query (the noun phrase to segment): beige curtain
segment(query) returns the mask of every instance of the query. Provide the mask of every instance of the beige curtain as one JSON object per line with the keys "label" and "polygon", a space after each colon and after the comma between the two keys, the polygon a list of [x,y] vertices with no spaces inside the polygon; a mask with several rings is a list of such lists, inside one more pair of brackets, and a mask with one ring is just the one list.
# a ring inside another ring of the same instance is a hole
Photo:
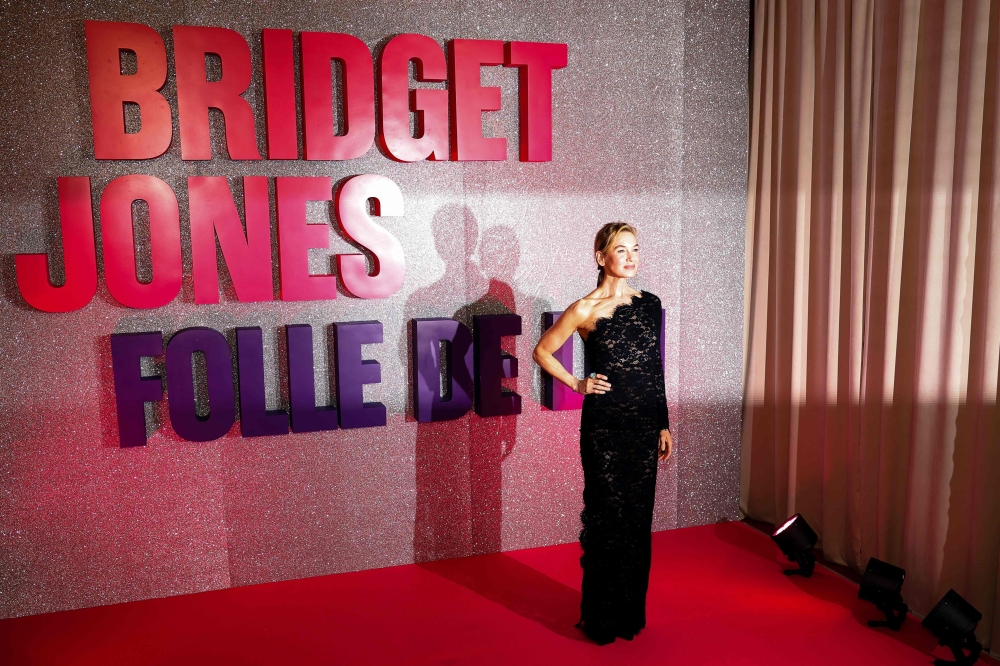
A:
{"label": "beige curtain", "polygon": [[1000,43],[1000,0],[824,1],[758,0],[754,9],[751,149],[748,192],[743,467],[740,506],[749,517],[775,522],[800,511],[817,531],[826,557],[862,571],[871,555],[907,569],[904,596],[915,612],[924,614],[952,587],[985,614],[978,633],[984,643],[1000,649],[1000,608],[997,603],[1000,542],[1000,416],[996,405],[1000,356]]}

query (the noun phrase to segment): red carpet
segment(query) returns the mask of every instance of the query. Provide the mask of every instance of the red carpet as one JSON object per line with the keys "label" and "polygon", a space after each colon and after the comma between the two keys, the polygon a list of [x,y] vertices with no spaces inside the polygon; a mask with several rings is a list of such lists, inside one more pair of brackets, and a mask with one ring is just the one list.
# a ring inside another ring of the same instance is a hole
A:
{"label": "red carpet", "polygon": [[647,628],[632,642],[620,641],[602,648],[588,642],[572,627],[578,617],[580,575],[577,544],[322,577],[0,621],[0,664],[146,664],[365,664],[513,664],[517,666],[572,664],[767,664],[771,666],[786,664],[929,664],[931,656],[951,656],[910,616],[900,634],[864,626],[878,615],[873,606],[857,600],[857,586],[820,566],[810,580],[780,574],[785,563],[768,537],[741,523],[726,523],[654,534]]}

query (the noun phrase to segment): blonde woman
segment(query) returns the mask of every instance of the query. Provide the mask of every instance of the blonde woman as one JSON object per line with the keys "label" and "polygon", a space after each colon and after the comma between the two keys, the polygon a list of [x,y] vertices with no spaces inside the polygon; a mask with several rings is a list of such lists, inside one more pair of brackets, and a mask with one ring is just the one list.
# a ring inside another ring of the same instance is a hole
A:
{"label": "blonde woman", "polygon": [[[651,527],[658,460],[666,460],[672,451],[660,349],[661,305],[656,295],[630,287],[627,280],[635,276],[640,261],[636,230],[625,222],[605,224],[595,237],[594,256],[598,266],[598,286],[594,291],[572,304],[541,338],[534,351],[534,359],[549,375],[585,396],[581,420],[581,456],[585,479],[581,535],[583,578],[580,629],[602,646],[618,637],[630,639],[646,625],[645,602],[650,566]],[[577,379],[552,356],[575,331],[582,336],[591,372],[587,378]]]}

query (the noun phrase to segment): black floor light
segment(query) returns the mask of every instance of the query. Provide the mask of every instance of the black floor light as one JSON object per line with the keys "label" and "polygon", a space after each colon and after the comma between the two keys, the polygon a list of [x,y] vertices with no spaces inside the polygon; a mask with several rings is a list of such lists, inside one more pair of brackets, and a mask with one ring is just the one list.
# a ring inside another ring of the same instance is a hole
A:
{"label": "black floor light", "polygon": [[903,569],[872,557],[868,562],[859,591],[859,598],[874,603],[878,609],[885,614],[886,620],[872,620],[867,623],[869,627],[886,626],[895,631],[899,631],[907,615],[908,607],[903,600],[900,593],[906,573]]}
{"label": "black floor light", "polygon": [[949,664],[971,665],[977,661],[982,650],[981,644],[976,640],[975,630],[983,615],[951,588],[923,620],[922,624],[938,638],[940,644],[951,649],[955,657],[955,662],[937,658],[934,663],[938,666]]}
{"label": "black floor light", "polygon": [[772,534],[772,538],[789,560],[798,564],[798,569],[784,569],[784,575],[793,575],[798,574],[809,578],[814,570],[815,560],[812,550],[816,543],[818,538],[816,534],[800,514],[796,514],[790,518]]}

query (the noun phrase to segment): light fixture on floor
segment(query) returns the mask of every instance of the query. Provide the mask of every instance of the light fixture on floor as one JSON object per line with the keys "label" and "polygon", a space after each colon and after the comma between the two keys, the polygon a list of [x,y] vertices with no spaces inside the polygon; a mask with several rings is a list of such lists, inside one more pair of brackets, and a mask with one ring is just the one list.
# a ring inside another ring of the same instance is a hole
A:
{"label": "light fixture on floor", "polygon": [[976,640],[975,630],[982,618],[982,614],[951,588],[923,620],[922,624],[938,638],[940,644],[951,649],[955,657],[955,662],[937,658],[934,663],[938,666],[949,664],[970,665],[977,661],[982,650],[981,644]]}
{"label": "light fixture on floor", "polygon": [[784,569],[784,575],[793,575],[798,574],[809,578],[814,570],[815,558],[811,551],[818,539],[816,534],[800,514],[795,514],[782,525],[772,534],[772,538],[789,560],[798,564],[798,569]]}
{"label": "light fixture on floor", "polygon": [[886,620],[869,620],[868,627],[886,626],[895,631],[899,631],[906,617],[908,610],[908,606],[903,600],[900,593],[906,573],[903,569],[872,557],[868,563],[861,584],[858,596],[862,599],[874,603],[878,609],[885,614]]}

